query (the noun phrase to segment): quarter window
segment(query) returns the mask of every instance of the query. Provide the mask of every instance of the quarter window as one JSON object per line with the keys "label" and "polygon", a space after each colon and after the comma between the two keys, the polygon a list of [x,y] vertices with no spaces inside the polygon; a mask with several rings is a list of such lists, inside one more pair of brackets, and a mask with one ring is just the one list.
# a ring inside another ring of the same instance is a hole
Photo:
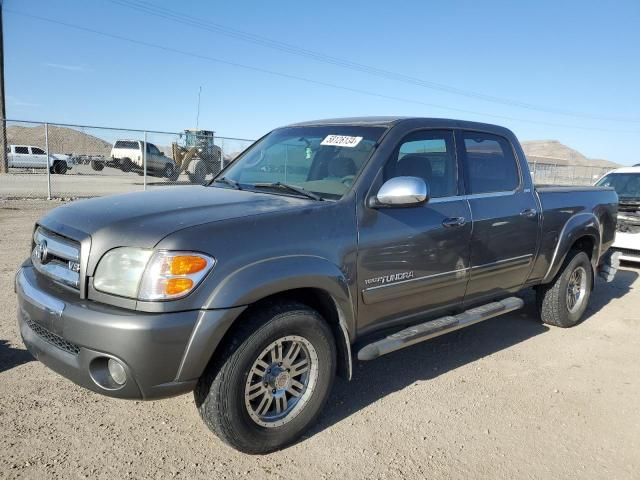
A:
{"label": "quarter window", "polygon": [[470,132],[462,132],[465,158],[466,177],[470,194],[498,192],[515,190],[519,184],[519,176],[516,162],[511,145],[507,139],[499,136],[484,133]]}
{"label": "quarter window", "polygon": [[397,176],[413,176],[421,178],[428,184],[431,198],[453,196],[457,195],[457,169],[452,132],[430,130],[415,132],[409,135],[404,139],[385,168],[384,175],[384,181]]}

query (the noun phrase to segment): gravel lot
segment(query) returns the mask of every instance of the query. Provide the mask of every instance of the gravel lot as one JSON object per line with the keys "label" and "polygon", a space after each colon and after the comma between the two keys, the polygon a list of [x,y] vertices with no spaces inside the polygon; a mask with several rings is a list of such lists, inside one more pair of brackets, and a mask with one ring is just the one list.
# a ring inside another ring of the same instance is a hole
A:
{"label": "gravel lot", "polygon": [[242,455],[219,442],[199,420],[191,394],[159,402],[135,402],[110,399],[81,389],[33,360],[22,345],[16,323],[16,304],[12,285],[14,272],[27,255],[32,223],[58,202],[0,200],[0,286],[5,293],[0,303],[0,478],[233,478],[240,477],[263,478],[577,478],[638,479],[640,468],[640,270],[625,268],[611,285],[599,281],[585,322],[572,329],[547,328],[538,322],[530,294],[525,310],[497,318],[368,363],[356,363],[354,382],[337,381],[332,397],[318,425],[301,442],[281,452],[261,457]]}
{"label": "gravel lot", "polygon": [[[52,198],[87,197],[137,191],[142,191],[144,187],[143,177],[134,172],[126,173],[114,168],[107,167],[101,172],[94,172],[89,165],[75,165],[66,175],[50,175]],[[7,175],[0,175],[0,198],[22,198],[47,199],[47,175],[43,169],[30,171],[23,169],[11,169],[11,173]],[[147,188],[164,187],[190,184],[187,175],[182,174],[177,181],[170,181],[164,178],[147,176]]]}

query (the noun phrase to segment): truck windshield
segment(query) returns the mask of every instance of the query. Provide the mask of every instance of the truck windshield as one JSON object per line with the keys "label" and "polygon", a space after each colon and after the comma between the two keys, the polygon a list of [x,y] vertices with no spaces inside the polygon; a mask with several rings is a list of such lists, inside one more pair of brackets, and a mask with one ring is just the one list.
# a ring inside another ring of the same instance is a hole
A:
{"label": "truck windshield", "polygon": [[293,189],[281,188],[284,184],[302,189],[324,199],[339,199],[348,191],[372,153],[385,128],[379,127],[341,126],[289,127],[275,130],[254,144],[237,159],[220,177],[226,180],[214,182],[218,185],[229,185],[233,183],[243,189],[257,190],[279,194],[297,195]]}
{"label": "truck windshield", "polygon": [[617,193],[621,201],[628,200],[640,201],[640,172],[636,173],[610,173],[597,182],[596,186],[613,187]]}

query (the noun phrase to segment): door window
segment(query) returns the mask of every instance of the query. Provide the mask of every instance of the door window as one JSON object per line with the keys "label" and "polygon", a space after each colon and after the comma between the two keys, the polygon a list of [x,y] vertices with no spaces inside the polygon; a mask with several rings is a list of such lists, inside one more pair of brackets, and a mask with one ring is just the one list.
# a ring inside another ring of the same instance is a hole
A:
{"label": "door window", "polygon": [[147,144],[147,152],[153,155],[161,155],[161,153],[157,147],[153,144]]}
{"label": "door window", "polygon": [[16,146],[15,149],[15,153],[18,154],[29,154],[28,147],[18,146]]}
{"label": "door window", "polygon": [[31,150],[32,154],[39,155],[45,155],[45,151],[37,147],[31,147]]}
{"label": "door window", "polygon": [[452,196],[457,195],[457,167],[452,132],[427,130],[412,133],[404,139],[387,164],[384,171],[384,180],[399,176],[414,176],[424,179],[430,189],[430,196],[434,198]]}
{"label": "door window", "polygon": [[511,144],[506,138],[491,134],[467,131],[462,133],[465,161],[467,188],[469,193],[474,194],[513,191],[519,186],[520,180],[516,161]]}

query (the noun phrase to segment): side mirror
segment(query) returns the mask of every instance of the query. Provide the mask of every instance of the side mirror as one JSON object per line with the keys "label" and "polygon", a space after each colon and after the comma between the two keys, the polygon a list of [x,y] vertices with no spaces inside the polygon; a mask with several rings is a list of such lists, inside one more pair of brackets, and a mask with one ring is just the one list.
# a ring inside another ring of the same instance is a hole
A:
{"label": "side mirror", "polygon": [[408,207],[420,205],[428,201],[430,197],[429,188],[427,184],[422,178],[410,176],[398,176],[390,179],[383,184],[379,190],[376,196],[370,199],[370,207]]}

